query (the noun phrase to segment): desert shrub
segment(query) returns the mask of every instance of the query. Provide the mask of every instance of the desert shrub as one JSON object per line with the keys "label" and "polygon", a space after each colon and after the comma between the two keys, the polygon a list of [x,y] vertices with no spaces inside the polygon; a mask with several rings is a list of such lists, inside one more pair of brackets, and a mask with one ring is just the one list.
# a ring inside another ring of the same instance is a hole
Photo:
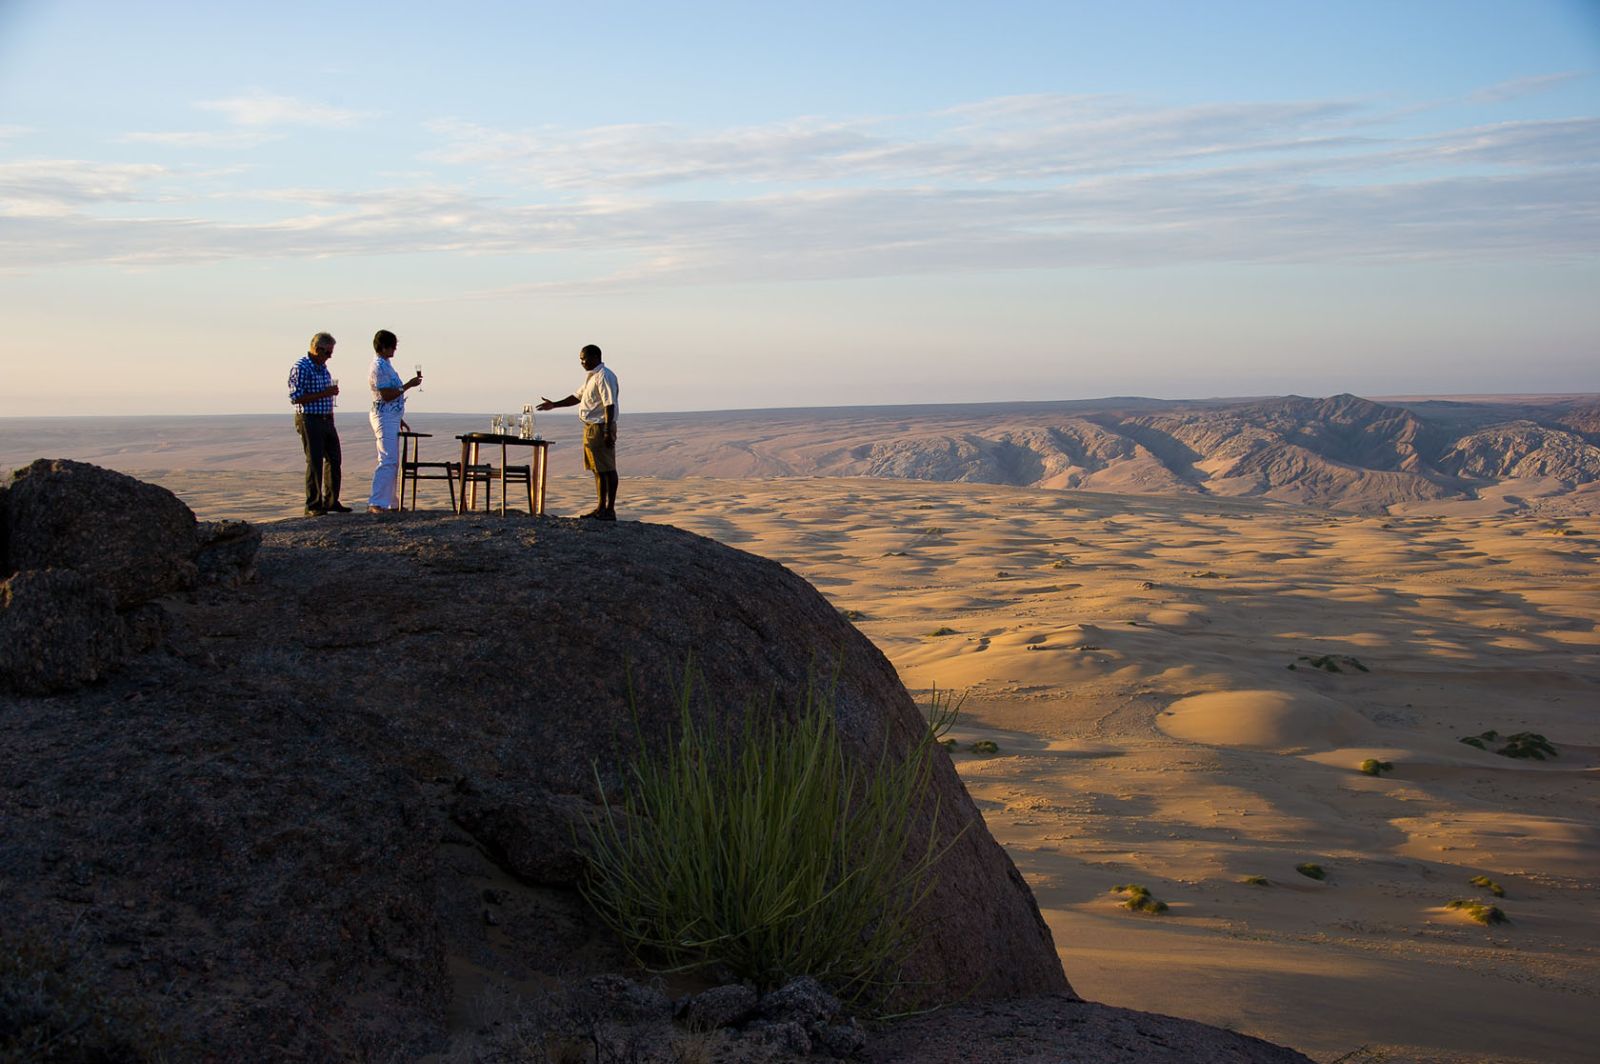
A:
{"label": "desert shrub", "polygon": [[1271,886],[1270,882],[1266,877],[1256,874],[1243,876],[1240,882],[1247,885],[1260,886]]}
{"label": "desert shrub", "polygon": [[1505,892],[1502,886],[1485,875],[1478,875],[1469,880],[1470,884],[1487,891],[1496,897],[1505,897]]}
{"label": "desert shrub", "polygon": [[1505,923],[1508,919],[1502,910],[1497,906],[1483,903],[1474,899],[1455,899],[1445,905],[1447,909],[1460,911],[1478,923],[1486,925]]}
{"label": "desert shrub", "polygon": [[969,750],[974,753],[985,754],[995,754],[999,752],[998,744],[991,740],[984,739],[976,741],[970,745]]}
{"label": "desert shrub", "polygon": [[1357,659],[1349,656],[1322,655],[1314,657],[1302,654],[1297,660],[1307,662],[1311,667],[1332,673],[1342,673],[1346,667],[1362,672],[1370,672],[1370,669]]}
{"label": "desert shrub", "polygon": [[956,630],[950,627],[941,625],[940,627],[927,633],[931,637],[940,637],[958,633]]}
{"label": "desert shrub", "polygon": [[[629,781],[619,803],[601,794],[607,815],[593,821],[584,840],[589,872],[582,887],[590,903],[640,961],[657,971],[686,971],[716,964],[765,991],[801,975],[812,975],[846,1000],[866,1006],[882,1002],[904,985],[900,972],[913,944],[913,916],[937,883],[939,804],[927,796],[935,737],[927,728],[904,759],[896,762],[885,749],[871,766],[847,761],[834,721],[832,694],[809,682],[798,720],[786,724],[773,703],[748,706],[736,742],[713,722],[697,725],[691,713],[691,679],[686,677],[680,693],[680,719],[675,740],[660,750],[641,748],[628,766]],[[912,816],[931,802],[932,823],[924,847],[911,848]]]}
{"label": "desert shrub", "polygon": [[1132,911],[1154,913],[1166,912],[1169,907],[1165,902],[1155,898],[1145,886],[1137,884],[1124,884],[1113,887],[1113,892],[1127,895],[1121,906]]}
{"label": "desert shrub", "polygon": [[962,692],[958,697],[952,690],[940,691],[936,685],[931,689],[928,705],[925,713],[932,737],[941,744],[954,745],[954,740],[945,739],[948,733],[956,723],[967,696],[967,692]]}
{"label": "desert shrub", "polygon": [[1515,758],[1531,758],[1543,761],[1546,755],[1553,757],[1559,756],[1555,747],[1541,734],[1529,732],[1522,732],[1506,736],[1506,745],[1494,752],[1500,755]]}
{"label": "desert shrub", "polygon": [[1376,777],[1387,771],[1392,771],[1393,767],[1392,763],[1371,758],[1362,760],[1358,769],[1364,774]]}
{"label": "desert shrub", "polygon": [[0,1064],[16,1062],[93,1062],[97,1064],[134,1064],[167,1060],[175,1047],[174,1040],[142,1011],[114,998],[75,968],[67,954],[28,937],[13,937],[0,930]]}
{"label": "desert shrub", "polygon": [[[1542,733],[1520,732],[1504,736],[1505,744],[1494,752],[1505,757],[1545,760],[1546,756],[1559,757],[1557,750]],[[1500,740],[1501,736],[1496,730],[1490,729],[1476,735],[1460,737],[1458,741],[1482,750],[1489,750],[1489,744]]]}
{"label": "desert shrub", "polygon": [[846,608],[841,608],[837,611],[843,619],[853,622],[865,619],[864,612],[856,609]]}
{"label": "desert shrub", "polygon": [[1319,881],[1325,880],[1327,873],[1320,864],[1307,862],[1295,865],[1295,870],[1304,876]]}

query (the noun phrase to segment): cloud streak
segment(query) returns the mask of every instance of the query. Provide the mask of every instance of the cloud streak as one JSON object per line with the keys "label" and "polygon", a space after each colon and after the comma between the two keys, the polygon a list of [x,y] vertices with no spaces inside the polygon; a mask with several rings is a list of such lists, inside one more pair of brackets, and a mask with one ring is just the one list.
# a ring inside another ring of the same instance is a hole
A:
{"label": "cloud streak", "polygon": [[[450,255],[548,255],[575,271],[563,290],[1071,267],[1129,267],[1218,262],[1291,264],[1576,258],[1600,251],[1600,118],[1504,123],[1400,136],[1389,130],[1390,116],[1358,101],[1322,101],[1153,109],[1108,97],[1027,96],[981,101],[935,113],[838,121],[803,118],[761,126],[696,132],[665,126],[610,126],[579,130],[499,130],[456,120],[430,124],[432,176],[361,192],[216,184],[173,207],[176,192],[195,176],[158,167],[51,162],[0,165],[0,267],[14,269],[94,261],[154,265],[260,258],[415,253]],[[512,279],[486,296],[540,289]],[[271,125],[264,107],[245,132]],[[583,262],[626,263],[589,273]]]}

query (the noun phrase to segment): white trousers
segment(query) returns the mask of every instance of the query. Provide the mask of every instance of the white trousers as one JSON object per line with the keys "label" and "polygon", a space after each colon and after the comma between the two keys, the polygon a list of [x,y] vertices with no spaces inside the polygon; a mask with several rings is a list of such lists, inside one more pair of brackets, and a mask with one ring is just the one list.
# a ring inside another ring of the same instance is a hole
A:
{"label": "white trousers", "polygon": [[368,505],[397,510],[399,506],[398,482],[399,462],[399,441],[398,434],[403,414],[399,409],[382,411],[374,410],[370,412],[369,417],[376,441],[377,458]]}

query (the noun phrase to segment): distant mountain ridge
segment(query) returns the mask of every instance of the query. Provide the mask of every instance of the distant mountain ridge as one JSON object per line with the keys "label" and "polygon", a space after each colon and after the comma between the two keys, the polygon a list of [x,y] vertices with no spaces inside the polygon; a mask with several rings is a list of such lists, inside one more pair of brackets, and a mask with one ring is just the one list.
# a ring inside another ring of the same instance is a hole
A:
{"label": "distant mountain ridge", "polygon": [[1600,396],[1540,400],[1377,402],[1347,393],[1333,396],[1201,401],[1118,400],[953,407],[868,408],[841,419],[839,411],[751,411],[723,414],[639,416],[629,428],[630,467],[637,473],[659,476],[865,476],[1123,492],[1261,497],[1370,513],[1400,504],[1483,497],[1484,491],[1543,499],[1576,493],[1600,504]]}

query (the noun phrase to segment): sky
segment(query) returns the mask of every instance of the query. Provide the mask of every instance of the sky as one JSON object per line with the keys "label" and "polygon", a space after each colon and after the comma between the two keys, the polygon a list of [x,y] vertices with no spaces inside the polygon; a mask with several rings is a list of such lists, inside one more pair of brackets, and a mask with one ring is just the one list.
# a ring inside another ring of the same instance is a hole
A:
{"label": "sky", "polygon": [[623,409],[654,411],[1100,398],[1600,392],[1600,0],[944,3],[310,3],[0,0],[0,415],[286,413],[287,372],[317,330],[339,338],[333,369],[355,414],[378,328],[398,333],[400,367],[425,366],[413,410],[498,411],[578,388],[578,347],[596,342],[621,380]]}

